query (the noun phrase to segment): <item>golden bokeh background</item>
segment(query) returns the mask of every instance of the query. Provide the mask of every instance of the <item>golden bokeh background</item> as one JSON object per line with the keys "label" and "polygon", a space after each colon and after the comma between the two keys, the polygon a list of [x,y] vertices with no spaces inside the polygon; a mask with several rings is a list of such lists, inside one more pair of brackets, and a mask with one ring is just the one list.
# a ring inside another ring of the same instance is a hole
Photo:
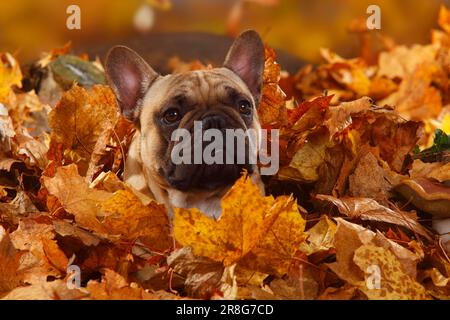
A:
{"label": "golden bokeh background", "polygon": [[[219,34],[232,34],[248,28],[255,28],[270,45],[281,48],[306,60],[316,62],[319,58],[319,47],[328,47],[347,57],[358,54],[358,42],[356,36],[348,32],[348,24],[356,18],[367,17],[366,10],[370,4],[380,5],[382,33],[393,38],[400,44],[425,43],[429,41],[430,29],[436,26],[437,13],[441,4],[448,4],[449,1],[429,0],[322,0],[318,1],[302,0],[79,0],[23,0],[5,1],[1,0],[0,5],[0,50],[15,53],[22,62],[37,57],[40,52],[61,46],[70,40],[74,46],[89,46],[89,44],[126,37],[138,33],[133,20],[136,13],[143,5],[151,8],[151,28],[146,32],[204,31]],[[75,4],[81,7],[81,30],[70,30],[66,29],[67,6]]]}

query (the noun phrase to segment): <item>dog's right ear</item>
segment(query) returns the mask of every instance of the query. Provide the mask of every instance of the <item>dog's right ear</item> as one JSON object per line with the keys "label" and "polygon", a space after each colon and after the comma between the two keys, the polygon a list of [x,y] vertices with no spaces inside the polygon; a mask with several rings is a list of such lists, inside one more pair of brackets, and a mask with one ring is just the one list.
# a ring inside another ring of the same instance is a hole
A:
{"label": "dog's right ear", "polygon": [[106,58],[105,66],[107,79],[114,92],[122,114],[128,119],[135,122],[139,115],[143,97],[153,81],[159,76],[136,52],[125,46],[116,46],[110,50]]}

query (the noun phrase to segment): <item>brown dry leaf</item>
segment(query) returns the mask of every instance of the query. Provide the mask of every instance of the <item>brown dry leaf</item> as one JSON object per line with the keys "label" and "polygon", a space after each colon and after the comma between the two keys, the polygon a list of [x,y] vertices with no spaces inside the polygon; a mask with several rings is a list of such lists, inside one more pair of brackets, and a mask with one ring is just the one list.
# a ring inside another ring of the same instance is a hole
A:
{"label": "brown dry leaf", "polygon": [[81,240],[84,245],[89,246],[96,246],[100,243],[101,239],[93,234],[67,221],[63,220],[54,220],[53,224],[56,233],[63,237],[72,237]]}
{"label": "brown dry leaf", "polygon": [[19,223],[20,219],[28,216],[34,213],[38,213],[39,211],[32,202],[28,196],[24,191],[19,191],[14,199],[9,203],[0,203],[0,219],[16,225]]}
{"label": "brown dry leaf", "polygon": [[66,211],[74,215],[77,223],[81,226],[89,229],[100,234],[106,234],[107,230],[96,217],[100,215],[100,204],[113,196],[113,194],[104,191],[89,188],[86,182],[78,173],[77,166],[73,164],[57,168],[55,177],[51,178],[43,176],[43,183],[49,193],[57,198]]}
{"label": "brown dry leaf", "polygon": [[405,46],[397,46],[391,51],[382,52],[379,57],[379,63],[378,76],[385,76],[392,79],[397,78],[403,79],[415,72],[417,66],[434,64],[436,55],[436,47],[429,45],[424,46],[420,45],[413,45],[410,49]]}
{"label": "brown dry leaf", "polygon": [[376,233],[365,228],[359,225],[348,222],[341,218],[334,218],[338,223],[337,229],[334,238],[334,246],[336,250],[336,258],[337,262],[328,264],[328,267],[342,279],[353,285],[360,285],[364,278],[364,273],[354,262],[353,258],[356,250],[363,245],[370,244],[390,250],[395,256],[401,264],[406,274],[413,278],[416,278],[416,267],[420,257],[403,247],[385,237],[380,233]]}
{"label": "brown dry leaf", "polygon": [[444,182],[450,180],[450,163],[435,162],[429,163],[422,162],[419,158],[413,162],[411,170],[409,171],[410,177],[414,179],[417,178],[430,178],[438,181],[439,182]]}
{"label": "brown dry leaf", "polygon": [[[380,157],[387,162],[392,170],[400,173],[402,171],[406,156],[411,153],[414,147],[422,134],[422,123],[413,121],[400,121],[397,114],[390,112],[376,119],[371,126],[371,143],[377,145],[380,151]],[[397,119],[390,119],[391,116]]]}
{"label": "brown dry leaf", "polygon": [[[354,256],[353,260],[365,274],[365,283],[359,283],[359,289],[365,293],[369,299],[410,300],[417,300],[430,299],[430,297],[426,292],[425,288],[417,282],[403,270],[401,263],[397,260],[396,256],[387,249],[371,244],[365,244],[355,250]],[[373,275],[373,266],[376,266],[381,272],[380,277],[380,288],[370,287],[369,284]]]}
{"label": "brown dry leaf", "polygon": [[358,96],[363,96],[368,94],[371,85],[369,77],[371,72],[363,60],[359,58],[347,60],[326,48],[321,48],[320,50],[321,56],[330,64],[326,66],[330,76],[338,83],[352,91]]}
{"label": "brown dry leaf", "polygon": [[21,257],[23,253],[16,249],[11,241],[10,237],[6,232],[4,228],[0,224],[0,297],[11,290],[20,285],[23,279],[23,274],[19,271],[20,265]]}
{"label": "brown dry leaf", "polygon": [[430,277],[434,285],[438,287],[446,287],[449,283],[450,285],[450,278],[446,277],[436,268],[432,268],[424,271],[424,276],[426,277]]}
{"label": "brown dry leaf", "polygon": [[319,168],[325,161],[325,154],[328,148],[332,147],[334,143],[328,138],[330,137],[326,134],[317,133],[319,134],[310,135],[307,142],[301,147],[297,151],[287,167],[281,167],[277,175],[281,179],[286,179],[298,181],[305,183],[309,183],[317,181],[320,177],[318,172]]}
{"label": "brown dry leaf", "polygon": [[163,251],[171,246],[168,217],[164,206],[151,201],[146,207],[141,201],[131,190],[119,190],[113,193],[90,188],[83,178],[79,176],[75,164],[57,168],[55,178],[44,177],[44,184],[50,193],[56,197],[67,212],[73,214],[78,225],[93,231],[112,240],[120,239],[129,241],[133,241],[139,238],[154,249]]}
{"label": "brown dry leaf", "polygon": [[429,240],[431,240],[430,232],[421,225],[418,221],[414,219],[406,212],[398,210],[395,211],[380,204],[373,199],[369,198],[364,198],[342,197],[338,199],[332,196],[324,195],[316,195],[316,199],[329,201],[336,205],[340,213],[352,218],[359,218],[366,220],[378,221],[402,226],[425,237]]}
{"label": "brown dry leaf", "polygon": [[290,131],[291,130],[298,132],[303,132],[314,129],[323,124],[324,117],[334,95],[327,95],[325,96],[320,96],[310,101],[306,101],[301,104],[296,108],[289,112],[289,122],[291,125]]}
{"label": "brown dry leaf", "polygon": [[317,282],[313,277],[309,269],[305,269],[307,270],[302,270],[302,274],[300,278],[287,277],[283,278],[279,278],[275,279],[270,282],[269,287],[275,299],[286,300],[312,300],[317,298],[318,292],[318,286]]}
{"label": "brown dry leaf", "polygon": [[329,107],[326,112],[326,119],[324,125],[329,129],[330,136],[334,136],[336,133],[341,132],[345,129],[352,124],[352,115],[364,112],[369,111],[372,105],[372,100],[368,97],[362,97],[360,99],[348,102],[342,102],[339,106],[333,107]]}
{"label": "brown dry leaf", "polygon": [[[12,150],[12,140],[15,136],[15,132],[12,120],[11,119],[8,114],[8,109],[4,105],[0,103],[0,152],[1,160],[7,156]],[[6,166],[2,164],[2,168],[6,168]]]}
{"label": "brown dry leaf", "polygon": [[369,96],[376,100],[380,100],[386,97],[394,92],[398,89],[398,85],[394,81],[390,79],[385,77],[375,76],[375,77],[371,79],[371,81],[368,96]]}
{"label": "brown dry leaf", "polygon": [[310,255],[317,252],[326,251],[333,248],[334,236],[336,232],[336,224],[330,219],[326,216],[322,216],[319,222],[317,223],[311,228],[304,233],[308,236],[306,241],[302,243],[300,247],[302,252],[308,255]]}
{"label": "brown dry leaf", "polygon": [[86,91],[85,89],[75,85],[69,91],[65,92],[57,105],[52,111],[49,116],[49,123],[52,130],[49,154],[49,159],[60,162],[64,159],[66,163],[76,163],[82,176],[86,175],[94,150],[98,154],[98,150],[106,147],[106,138],[119,118],[119,114],[114,95],[109,87],[103,86],[94,86],[90,92]]}
{"label": "brown dry leaf", "polygon": [[223,262],[225,266],[233,264],[255,248],[271,227],[279,215],[286,210],[290,210],[292,206],[291,200],[287,197],[282,197],[275,199],[271,196],[263,197],[260,191],[246,174],[240,178],[223,198],[221,203],[222,209],[222,215],[216,222],[196,209],[175,209],[174,222],[174,231],[175,239],[182,245],[192,247],[194,255],[209,257],[216,261]]}
{"label": "brown dry leaf", "polygon": [[285,105],[286,96],[278,84],[280,77],[280,66],[276,61],[276,55],[274,50],[266,46],[265,51],[265,62],[263,78],[262,93],[260,105],[258,107],[258,113],[260,122],[264,126],[276,124],[282,124],[286,121],[287,115]]}
{"label": "brown dry leaf", "polygon": [[15,141],[17,145],[15,148],[14,152],[17,158],[21,159],[27,166],[32,167],[37,167],[43,171],[47,166],[48,162],[47,156],[48,146],[43,143],[37,139],[32,137],[25,128],[21,128],[16,131]]}
{"label": "brown dry leaf", "polygon": [[360,197],[373,198],[377,200],[385,200],[389,198],[392,185],[389,176],[379,164],[377,159],[370,151],[361,157],[353,173],[349,177],[349,195],[356,197]]}
{"label": "brown dry leaf", "polygon": [[28,286],[16,288],[3,297],[2,300],[79,300],[84,298],[88,295],[84,290],[74,289],[70,289],[67,284],[65,280],[55,280],[50,282],[44,281],[39,282]]}
{"label": "brown dry leaf", "polygon": [[414,72],[406,74],[397,91],[386,98],[378,102],[381,105],[386,105],[395,106],[397,111],[406,119],[417,120],[422,120],[436,118],[440,113],[442,109],[442,99],[440,91],[431,85],[432,80],[435,78],[440,71],[440,68],[434,64],[422,64],[417,67]]}
{"label": "brown dry leaf", "polygon": [[100,283],[92,280],[88,282],[86,289],[89,293],[88,299],[97,300],[151,300],[158,299],[152,293],[148,292],[134,283],[128,284],[126,280],[120,275],[109,269],[105,269],[104,274]]}
{"label": "brown dry leaf", "polygon": [[189,297],[204,299],[209,299],[215,295],[225,296],[229,299],[235,298],[236,293],[229,292],[234,291],[233,287],[236,286],[234,276],[226,277],[226,273],[232,268],[234,274],[234,265],[224,268],[223,264],[212,260],[208,258],[196,256],[192,253],[192,249],[188,247],[184,247],[173,252],[167,259],[168,265],[172,268],[175,273],[183,278],[185,288]]}
{"label": "brown dry leaf", "polygon": [[25,280],[29,283],[39,283],[45,281],[48,276],[60,277],[65,274],[68,263],[67,258],[54,239],[55,235],[53,225],[49,224],[39,223],[32,219],[22,219],[17,230],[11,234],[11,239],[17,249],[25,251],[21,263],[21,267],[26,273]]}
{"label": "brown dry leaf", "polygon": [[326,288],[324,292],[317,298],[320,300],[350,300],[356,297],[358,288],[347,284],[345,286],[338,288],[330,287]]}
{"label": "brown dry leaf", "polygon": [[21,85],[22,75],[19,64],[13,57],[13,56],[8,53],[0,53],[0,103],[4,103],[8,102],[10,93],[12,93],[11,87],[15,85],[20,87]]}

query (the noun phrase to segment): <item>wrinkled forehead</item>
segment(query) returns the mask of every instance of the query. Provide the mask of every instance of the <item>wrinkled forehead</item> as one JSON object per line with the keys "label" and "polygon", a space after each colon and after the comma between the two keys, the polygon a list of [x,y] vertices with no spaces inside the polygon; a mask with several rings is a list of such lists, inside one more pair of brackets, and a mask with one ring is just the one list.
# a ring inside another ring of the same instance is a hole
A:
{"label": "wrinkled forehead", "polygon": [[145,103],[150,103],[155,102],[161,105],[166,101],[171,100],[176,100],[181,103],[186,104],[207,105],[213,103],[221,103],[226,104],[235,97],[238,96],[253,101],[250,91],[242,80],[231,71],[225,68],[217,68],[218,69],[192,71],[184,73],[169,75],[158,79],[151,87],[146,97]]}

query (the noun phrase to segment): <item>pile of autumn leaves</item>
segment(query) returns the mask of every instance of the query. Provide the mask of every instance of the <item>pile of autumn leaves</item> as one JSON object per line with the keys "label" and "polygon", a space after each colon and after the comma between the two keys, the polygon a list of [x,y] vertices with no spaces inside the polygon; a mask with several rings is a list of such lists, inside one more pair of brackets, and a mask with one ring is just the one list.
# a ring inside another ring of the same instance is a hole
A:
{"label": "pile of autumn leaves", "polygon": [[[435,128],[449,129],[450,14],[443,7],[438,18],[442,30],[433,30],[433,44],[409,47],[391,45],[379,54],[375,65],[361,58],[346,60],[326,50],[321,50],[326,63],[315,67],[307,66],[292,76],[281,72],[273,50],[267,48],[262,102],[258,110],[263,127],[280,129],[280,172],[265,182],[269,193],[286,195],[264,197],[244,174],[222,200],[222,216],[216,222],[195,209],[177,209],[171,222],[164,207],[121,181],[127,150],[134,132],[134,126],[119,116],[113,94],[108,87],[99,85],[86,89],[76,85],[64,92],[56,106],[45,105],[38,93],[20,90],[23,78],[18,62],[9,54],[0,55],[0,297],[6,299],[177,299],[181,297],[212,299],[442,299],[450,297],[450,262],[443,245],[429,227],[430,216],[414,207],[395,193],[394,186],[413,176],[432,178],[438,183],[450,180],[449,166],[443,162],[425,163],[411,156],[415,145],[429,146]],[[373,276],[374,266],[381,272],[380,289],[367,284]],[[55,51],[40,62],[42,67],[65,52]],[[177,67],[184,69],[203,67],[198,62]],[[81,272],[81,287],[76,288],[77,267]],[[283,192],[285,186],[293,186],[301,192]]]}

